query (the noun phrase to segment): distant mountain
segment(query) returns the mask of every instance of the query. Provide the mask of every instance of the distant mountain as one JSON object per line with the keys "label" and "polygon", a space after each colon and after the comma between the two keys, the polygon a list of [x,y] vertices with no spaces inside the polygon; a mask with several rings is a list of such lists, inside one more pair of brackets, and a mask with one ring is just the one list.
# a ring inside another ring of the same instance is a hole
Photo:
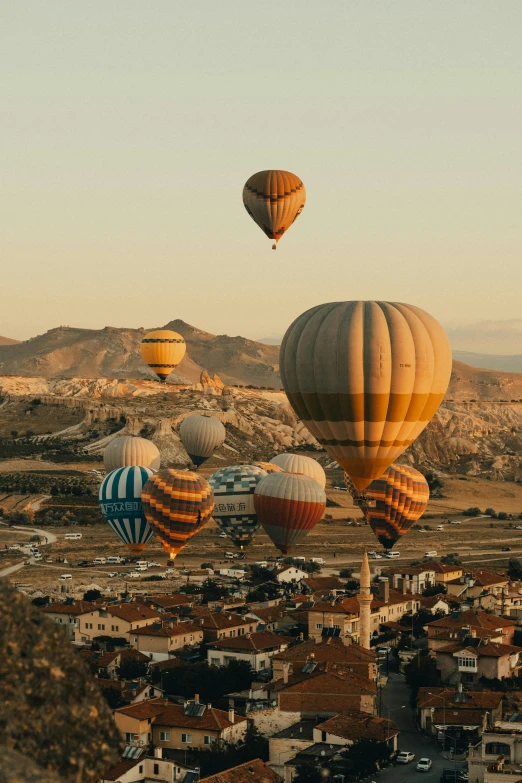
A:
{"label": "distant mountain", "polygon": [[489,320],[455,326],[446,326],[446,330],[452,346],[457,350],[487,355],[492,354],[497,355],[510,354],[518,355],[522,349],[522,317],[503,320]]}
{"label": "distant mountain", "polygon": [[[140,343],[147,330],[109,327],[98,330],[59,327],[24,342],[10,345],[0,345],[0,375],[13,375],[50,377],[115,378],[140,378],[155,377],[142,360],[140,353]],[[218,374],[226,384],[265,386],[279,389],[278,361],[279,347],[265,345],[240,337],[217,336],[198,329],[180,320],[174,320],[164,327],[181,333],[187,343],[187,355],[170,378],[171,382],[198,382],[202,368]]]}
{"label": "distant mountain", "polygon": [[283,337],[264,337],[266,338],[261,338],[256,341],[263,344],[264,344],[281,346],[282,341]]}
{"label": "distant mountain", "polygon": [[474,367],[487,369],[521,373],[522,371],[522,354],[507,355],[491,354],[485,354],[459,350],[453,350],[453,357],[458,360]]}
{"label": "distant mountain", "polygon": [[11,338],[0,336],[0,346],[11,345],[18,344],[20,341]]}

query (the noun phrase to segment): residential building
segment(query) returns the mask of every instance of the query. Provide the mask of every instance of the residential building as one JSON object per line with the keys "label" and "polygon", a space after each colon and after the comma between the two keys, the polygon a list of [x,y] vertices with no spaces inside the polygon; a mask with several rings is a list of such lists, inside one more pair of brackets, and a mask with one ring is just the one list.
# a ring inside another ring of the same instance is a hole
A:
{"label": "residential building", "polygon": [[456,688],[424,687],[420,688],[417,697],[417,709],[418,721],[421,729],[430,733],[442,740],[445,734],[459,739],[462,745],[476,744],[485,729],[502,718],[502,693],[491,691],[465,690],[460,682]]}
{"label": "residential building", "polygon": [[473,635],[474,630],[478,636],[481,629],[488,632],[489,638],[505,643],[511,643],[515,632],[516,624],[514,619],[508,619],[478,610],[469,609],[461,612],[453,612],[447,616],[428,623],[425,627],[428,633],[429,641],[440,633],[451,632],[458,633],[463,632]]}
{"label": "residential building", "polygon": [[333,597],[345,593],[345,586],[339,577],[333,576],[308,576],[302,580],[301,587],[305,593],[319,594],[323,596],[330,593]]}
{"label": "residential building", "polygon": [[280,584],[288,584],[293,582],[298,583],[305,579],[308,575],[306,572],[293,565],[289,566],[269,566],[267,570],[269,570]]}
{"label": "residential building", "polygon": [[40,607],[40,611],[51,620],[61,626],[65,629],[70,640],[74,642],[79,625],[79,617],[84,613],[92,609],[94,604],[84,601],[74,601],[69,599],[64,602],[55,602],[48,606]]}
{"label": "residential building", "polygon": [[461,578],[463,574],[463,568],[458,565],[443,564],[435,561],[428,561],[424,565],[432,570],[435,575],[435,581],[440,584],[444,585],[448,582]]}
{"label": "residential building", "polygon": [[413,566],[400,566],[388,568],[384,571],[384,575],[390,580],[391,587],[401,592],[417,594],[422,593],[425,589],[434,585],[436,581],[436,574],[430,563]]}
{"label": "residential building", "polygon": [[468,637],[464,640],[452,643],[435,651],[437,669],[443,682],[452,683],[460,681],[464,683],[476,683],[482,677],[502,679],[512,676],[518,676],[522,667],[522,648],[509,645],[492,642],[488,638],[482,639]]}
{"label": "residential building", "polygon": [[248,633],[235,638],[224,638],[210,644],[208,650],[208,664],[215,666],[226,666],[231,660],[242,660],[248,662],[252,669],[259,671],[269,669],[272,656],[286,649],[290,640],[267,631]]}
{"label": "residential building", "polygon": [[300,713],[303,718],[310,718],[315,716],[330,717],[346,710],[354,710],[374,714],[377,691],[376,683],[354,673],[340,675],[329,672],[323,672],[318,668],[315,672],[295,684],[290,677],[287,684],[281,683],[272,685],[273,692],[277,694],[279,707],[282,712],[289,712]]}
{"label": "residential building", "polygon": [[260,759],[255,759],[238,766],[230,768],[212,776],[201,778],[200,783],[281,783],[281,778]]}
{"label": "residential building", "polygon": [[125,638],[130,641],[129,637],[132,632],[153,622],[160,620],[160,614],[146,605],[135,602],[127,602],[118,604],[112,604],[85,611],[78,618],[78,625],[75,635],[75,641],[88,642],[100,636],[108,636],[116,638]]}
{"label": "residential building", "polygon": [[522,727],[520,723],[512,723],[508,729],[494,728],[484,732],[480,740],[476,745],[469,748],[468,758],[469,780],[474,782],[485,783],[503,783],[510,779],[517,782],[521,779],[522,757]]}
{"label": "residential building", "polygon": [[232,638],[256,631],[257,624],[253,617],[244,616],[225,612],[214,612],[203,617],[199,618],[196,622],[197,627],[202,630],[204,641],[211,642],[226,638]]}
{"label": "residential building", "polygon": [[160,698],[117,709],[114,713],[116,724],[127,743],[137,745],[151,743],[160,748],[201,750],[209,747],[219,741],[236,742],[243,738],[247,727],[246,718],[235,714],[233,709],[225,712],[199,702],[199,696],[182,704],[174,704]]}
{"label": "residential building", "polygon": [[169,759],[163,757],[161,748],[156,748],[153,756],[145,755],[145,749],[140,753],[136,748],[129,756],[121,759],[112,767],[106,771],[100,783],[144,783],[142,781],[162,783],[170,782],[175,783],[182,783],[186,779],[193,783],[197,778],[197,773],[178,761]]}
{"label": "residential building", "polygon": [[397,750],[397,740],[399,732],[391,720],[371,715],[367,713],[353,710],[347,710],[318,724],[313,728],[313,741],[336,745],[349,746],[361,739],[368,739],[387,743],[391,754]]}
{"label": "residential building", "polygon": [[198,645],[203,641],[204,635],[203,629],[198,625],[180,622],[176,617],[166,621],[159,621],[137,628],[130,633],[130,641],[137,650],[149,656],[152,662],[165,660],[171,655],[188,645]]}
{"label": "residential building", "polygon": [[91,649],[80,650],[79,655],[99,677],[114,680],[118,678],[120,666],[130,661],[143,663],[148,665],[151,662],[149,656],[143,654],[132,648],[123,648],[123,649],[111,652],[106,652],[98,650],[89,650]]}
{"label": "residential building", "polygon": [[269,765],[279,776],[284,777],[285,763],[294,758],[297,753],[309,747],[314,744],[314,728],[316,725],[316,719],[309,719],[307,720],[301,720],[275,733],[269,737]]}
{"label": "residential building", "polygon": [[327,663],[334,665],[337,671],[351,671],[371,680],[375,680],[377,676],[376,654],[374,650],[366,650],[357,644],[345,645],[341,639],[332,637],[318,640],[314,639],[290,647],[272,657],[273,681],[282,679],[286,671],[287,675],[291,675],[303,669],[303,667],[312,663],[320,664]]}

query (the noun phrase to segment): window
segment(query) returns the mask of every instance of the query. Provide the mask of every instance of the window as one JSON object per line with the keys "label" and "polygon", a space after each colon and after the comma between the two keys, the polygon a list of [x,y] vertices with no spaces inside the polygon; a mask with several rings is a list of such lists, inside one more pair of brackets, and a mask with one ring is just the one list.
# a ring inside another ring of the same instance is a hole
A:
{"label": "window", "polygon": [[220,659],[217,657],[212,657],[210,662],[212,666],[219,666],[220,664]]}
{"label": "window", "polygon": [[206,745],[210,745],[214,744],[215,740],[216,739],[212,736],[206,735],[204,737],[204,744]]}
{"label": "window", "polygon": [[132,733],[126,733],[125,738],[126,736],[126,741],[127,743],[131,743],[135,742],[139,740],[139,735]]}
{"label": "window", "polygon": [[323,627],[324,626],[320,623],[316,623],[316,628],[317,630],[321,630]]}
{"label": "window", "polygon": [[193,735],[189,734],[182,733],[182,743],[191,744],[192,742],[192,736]]}
{"label": "window", "polygon": [[505,743],[496,742],[486,743],[485,753],[488,755],[504,755],[508,761],[511,754],[511,746]]}
{"label": "window", "polygon": [[154,762],[153,769],[153,774],[155,775],[159,775],[159,764],[155,763]]}
{"label": "window", "polygon": [[162,742],[166,742],[170,741],[171,737],[170,732],[166,732],[160,731],[160,741]]}
{"label": "window", "polygon": [[142,774],[143,772],[143,765],[140,765],[139,768],[139,774]]}
{"label": "window", "polygon": [[477,661],[475,657],[467,657],[469,656],[462,657],[458,656],[458,666],[464,668],[469,668],[476,669],[477,665]]}
{"label": "window", "polygon": [[266,667],[266,662],[265,660],[261,660],[259,663],[259,669],[265,669]]}
{"label": "window", "polygon": [[105,625],[103,624],[98,624],[98,630],[105,630]]}

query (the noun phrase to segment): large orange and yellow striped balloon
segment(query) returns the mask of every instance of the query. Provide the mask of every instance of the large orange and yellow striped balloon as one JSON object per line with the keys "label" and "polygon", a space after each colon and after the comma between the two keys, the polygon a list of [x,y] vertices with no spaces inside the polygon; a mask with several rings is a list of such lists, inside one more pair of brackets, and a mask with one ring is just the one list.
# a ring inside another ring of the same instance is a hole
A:
{"label": "large orange and yellow striped balloon", "polygon": [[367,489],[365,503],[362,507],[365,517],[376,537],[385,549],[391,549],[395,543],[400,539],[423,514],[427,506],[429,498],[429,488],[425,477],[418,471],[406,465],[392,464],[379,479],[373,481]]}
{"label": "large orange and yellow striped balloon", "polygon": [[256,513],[265,531],[277,548],[285,554],[314,527],[322,517],[326,506],[326,495],[324,489],[315,479],[303,475],[281,472],[267,475],[257,484],[254,494],[254,505]]}
{"label": "large orange and yellow striped balloon", "polygon": [[350,477],[357,490],[362,491],[387,468],[418,436],[427,425],[443,400],[450,378],[452,361],[450,345],[444,330],[434,318],[419,308],[408,304],[377,301],[353,301],[323,304],[309,310],[297,318],[284,335],[280,353],[280,371],[285,392],[298,417]]}
{"label": "large orange and yellow striped balloon", "polygon": [[186,346],[184,338],[179,334],[170,330],[157,330],[147,334],[143,339],[141,343],[141,353],[144,360],[160,379],[164,382],[168,376],[184,357],[186,352]]}
{"label": "large orange and yellow striped balloon", "polygon": [[[306,191],[303,183],[295,174],[282,170],[264,170],[256,173],[249,178],[243,188],[243,202],[247,212],[268,237],[277,243],[303,210],[306,199]],[[272,249],[276,249],[275,243]]]}
{"label": "large orange and yellow striped balloon", "polygon": [[171,559],[175,557],[191,538],[195,535],[210,521],[214,506],[214,497],[212,489],[206,480],[194,472],[171,469],[167,469],[154,474],[147,482],[143,489],[141,499],[146,518]]}

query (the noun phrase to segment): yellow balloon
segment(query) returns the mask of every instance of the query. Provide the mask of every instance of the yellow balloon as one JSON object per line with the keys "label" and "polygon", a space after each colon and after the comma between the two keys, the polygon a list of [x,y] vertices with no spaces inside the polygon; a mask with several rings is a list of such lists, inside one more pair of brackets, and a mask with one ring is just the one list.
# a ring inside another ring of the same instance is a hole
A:
{"label": "yellow balloon", "polygon": [[287,331],[281,345],[280,362],[282,382],[289,400],[297,415],[313,435],[348,474],[357,490],[361,491],[382,474],[417,437],[427,425],[443,400],[450,379],[452,360],[450,345],[444,330],[434,318],[419,308],[408,304],[371,301],[353,301],[323,304],[309,310],[297,318]]}
{"label": "yellow balloon", "polygon": [[[304,185],[300,179],[293,173],[281,170],[268,170],[258,172],[249,178],[243,188],[243,202],[247,212],[268,237],[277,243],[303,210],[306,199],[306,193]],[[278,245],[274,244],[273,249]]]}
{"label": "yellow balloon", "polygon": [[147,334],[141,343],[141,353],[144,360],[160,379],[164,382],[172,371],[182,360],[186,352],[186,346],[184,338],[179,334],[173,331],[167,330],[157,330]]}

